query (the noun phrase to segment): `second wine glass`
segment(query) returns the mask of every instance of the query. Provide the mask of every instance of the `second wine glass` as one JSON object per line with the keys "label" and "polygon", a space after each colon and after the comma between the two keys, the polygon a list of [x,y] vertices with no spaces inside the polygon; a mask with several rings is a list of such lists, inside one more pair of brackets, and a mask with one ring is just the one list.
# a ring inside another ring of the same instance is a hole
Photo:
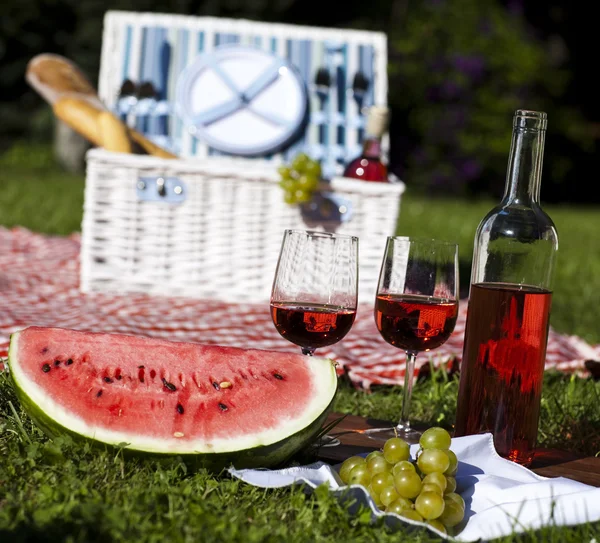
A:
{"label": "second wine glass", "polygon": [[316,349],[337,343],[347,334],[353,324],[356,314],[358,287],[358,237],[313,231],[286,230],[284,236],[274,281],[270,303],[272,319],[279,334],[289,341],[301,347],[303,355],[313,355]]}
{"label": "second wine glass", "polygon": [[406,354],[406,365],[402,406],[400,420],[395,428],[369,430],[368,436],[384,440],[397,435],[409,443],[417,443],[421,434],[410,427],[409,414],[416,357],[419,352],[426,352],[439,347],[448,339],[454,329],[458,314],[458,245],[436,240],[401,237],[388,237],[379,280],[374,311],[374,316],[377,327],[384,340],[397,348],[404,350]]}

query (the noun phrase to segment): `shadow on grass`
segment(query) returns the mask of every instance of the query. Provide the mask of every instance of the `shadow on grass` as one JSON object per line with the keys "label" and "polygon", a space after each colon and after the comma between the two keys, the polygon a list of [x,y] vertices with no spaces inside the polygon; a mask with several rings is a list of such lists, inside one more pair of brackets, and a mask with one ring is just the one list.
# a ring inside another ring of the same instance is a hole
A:
{"label": "shadow on grass", "polygon": [[51,525],[46,525],[42,527],[25,524],[20,524],[13,530],[0,530],[0,541],[8,543],[54,543],[62,541],[70,541],[74,543],[111,543],[115,540],[108,533],[97,526],[85,526],[69,521],[59,521],[54,519]]}

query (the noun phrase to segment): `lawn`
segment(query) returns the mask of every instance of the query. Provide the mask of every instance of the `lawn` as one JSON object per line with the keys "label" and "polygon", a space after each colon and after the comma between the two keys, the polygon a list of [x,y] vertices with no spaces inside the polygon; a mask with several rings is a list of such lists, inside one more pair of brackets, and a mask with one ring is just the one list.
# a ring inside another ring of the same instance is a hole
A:
{"label": "lawn", "polygon": [[[435,540],[426,533],[390,533],[384,526],[369,526],[364,515],[350,518],[344,509],[325,491],[308,496],[298,489],[264,491],[203,472],[190,473],[179,462],[140,462],[112,452],[97,452],[66,440],[48,441],[20,409],[7,376],[0,376],[0,541],[20,542],[39,541],[141,541],[405,541],[414,542]],[[53,164],[48,147],[21,146],[0,157],[0,226],[22,226],[44,233],[64,235],[79,230],[83,197],[82,177],[63,173]],[[552,325],[561,332],[580,335],[591,343],[600,343],[600,260],[600,209],[546,206],[558,229],[561,243],[555,285]],[[593,456],[600,451],[600,383],[549,373],[545,377],[539,444]],[[490,209],[492,201],[465,201],[457,199],[429,199],[411,194],[410,189],[402,203],[398,233],[455,239],[460,245],[462,281],[467,286],[474,231],[480,219]],[[414,419],[450,427],[454,418],[457,382],[440,373],[414,387]],[[394,420],[398,413],[400,390],[393,388],[367,394],[342,385],[335,405],[338,411]],[[551,529],[505,540],[569,542],[600,540],[600,523],[565,529]]]}

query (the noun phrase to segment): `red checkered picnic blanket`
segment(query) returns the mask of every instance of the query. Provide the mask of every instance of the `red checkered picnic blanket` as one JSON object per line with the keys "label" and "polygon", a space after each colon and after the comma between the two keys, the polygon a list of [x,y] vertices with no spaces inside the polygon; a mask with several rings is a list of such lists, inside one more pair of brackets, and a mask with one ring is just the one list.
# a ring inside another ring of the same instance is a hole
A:
{"label": "red checkered picnic blanket", "polygon": [[[6,357],[10,333],[30,325],[62,327],[84,330],[138,334],[176,340],[293,352],[299,349],[280,337],[272,324],[268,304],[234,304],[217,301],[169,297],[155,297],[138,294],[116,295],[98,294],[86,295],[79,292],[79,264],[80,236],[76,234],[66,237],[49,237],[18,228],[9,230],[0,228],[0,357]],[[368,389],[372,384],[402,384],[405,371],[404,353],[383,341],[375,327],[371,306],[359,308],[354,326],[344,340],[332,347],[320,349],[317,354],[335,359],[353,383]],[[566,372],[586,373],[584,362],[588,359],[600,360],[600,346],[591,346],[578,337],[563,335],[551,330],[548,344],[546,366]],[[467,305],[465,301],[460,303],[460,312],[454,333],[444,345],[429,355],[419,355],[417,366],[427,363],[430,355],[435,366],[461,356]]]}

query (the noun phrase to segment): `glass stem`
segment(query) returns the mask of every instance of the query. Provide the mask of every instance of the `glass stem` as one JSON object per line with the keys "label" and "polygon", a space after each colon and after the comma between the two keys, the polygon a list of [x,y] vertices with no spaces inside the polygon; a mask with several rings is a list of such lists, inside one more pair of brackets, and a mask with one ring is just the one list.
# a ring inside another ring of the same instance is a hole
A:
{"label": "glass stem", "polygon": [[406,351],[406,366],[404,382],[403,399],[400,421],[399,420],[398,427],[403,430],[406,431],[410,430],[409,412],[412,394],[414,372],[417,353],[410,351]]}
{"label": "glass stem", "polygon": [[314,355],[315,349],[315,348],[306,347],[302,347],[301,349],[303,355],[312,356]]}

